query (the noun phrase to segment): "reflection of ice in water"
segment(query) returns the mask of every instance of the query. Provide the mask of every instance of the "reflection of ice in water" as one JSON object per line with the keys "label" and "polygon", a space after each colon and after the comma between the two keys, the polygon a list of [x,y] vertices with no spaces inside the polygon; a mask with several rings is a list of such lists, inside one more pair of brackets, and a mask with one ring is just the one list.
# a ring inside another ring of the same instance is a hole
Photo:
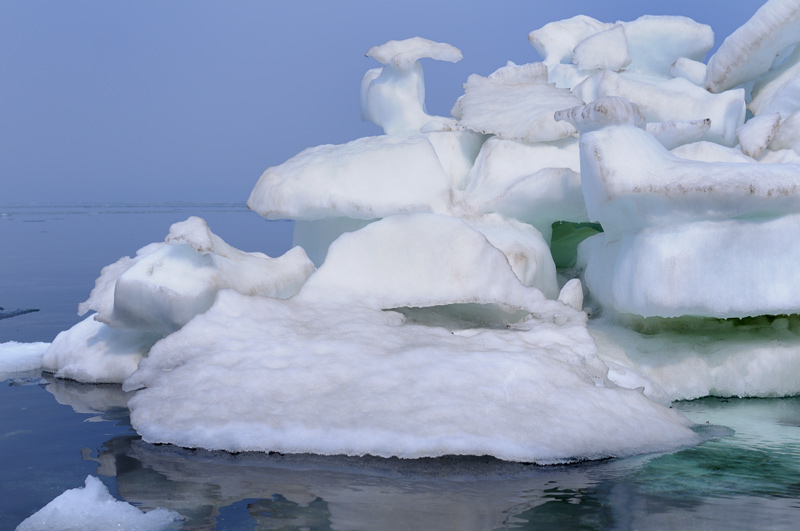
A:
{"label": "reflection of ice in water", "polygon": [[412,460],[247,453],[237,454],[182,449],[168,445],[150,445],[133,436],[110,439],[98,457],[100,475],[116,475],[120,498],[146,509],[162,506],[185,515],[184,528],[212,528],[226,521],[268,529],[289,526],[343,529],[485,529],[541,526],[554,528],[581,525],[596,528],[650,528],[704,522],[715,527],[728,527],[756,521],[779,525],[792,519],[798,503],[798,444],[791,439],[800,422],[800,400],[730,400],[710,399],[677,405],[696,421],[736,425],[737,435],[669,454],[568,466],[540,467],[500,461],[489,457],[450,457]]}

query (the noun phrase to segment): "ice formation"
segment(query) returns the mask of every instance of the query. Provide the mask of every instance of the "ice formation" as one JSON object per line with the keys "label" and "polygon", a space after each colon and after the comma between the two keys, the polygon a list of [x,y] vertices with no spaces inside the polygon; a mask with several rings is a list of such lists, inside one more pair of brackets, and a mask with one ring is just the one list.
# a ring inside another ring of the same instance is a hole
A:
{"label": "ice formation", "polygon": [[49,343],[21,343],[13,341],[0,343],[0,379],[4,379],[5,375],[37,369],[41,367],[41,361],[45,350],[49,347]]}
{"label": "ice formation", "polygon": [[449,44],[414,38],[373,47],[366,54],[384,65],[366,72],[361,85],[361,115],[384,129],[383,135],[311,148],[263,172],[247,202],[262,217],[295,219],[295,238],[318,268],[298,249],[278,259],[232,249],[195,218],[172,227],[167,239],[105,268],[82,310],[98,313],[55,339],[42,364],[58,377],[92,382],[125,380],[133,425],[147,441],[213,449],[414,457],[469,453],[544,464],[665,450],[700,441],[691,424],[665,405],[671,401],[709,395],[780,396],[799,393],[800,282],[795,265],[800,249],[789,236],[800,228],[800,83],[796,0],[769,0],[745,25],[727,39],[706,65],[703,61],[713,44],[712,28],[680,16],[645,16],[633,21],[602,22],[583,15],[548,24],[528,36],[544,61],[502,66],[487,76],[469,75],[448,119],[426,113],[421,58],[458,62],[462,53]]}
{"label": "ice formation", "polygon": [[124,529],[144,531],[159,531],[168,529],[182,519],[178,513],[161,508],[145,513],[128,503],[116,500],[109,492],[105,485],[97,477],[87,476],[85,486],[65,491],[40,510],[25,520],[17,527],[17,531],[53,531],[71,529],[86,531],[106,531],[110,529]]}

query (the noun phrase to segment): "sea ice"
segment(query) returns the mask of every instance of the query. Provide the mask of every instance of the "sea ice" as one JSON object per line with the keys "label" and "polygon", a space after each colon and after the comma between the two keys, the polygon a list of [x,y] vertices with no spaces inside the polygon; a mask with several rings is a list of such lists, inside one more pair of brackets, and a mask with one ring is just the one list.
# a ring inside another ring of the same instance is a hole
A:
{"label": "sea ice", "polygon": [[114,499],[101,481],[93,476],[87,476],[84,487],[67,490],[19,525],[16,531],[58,531],[69,530],[94,531],[107,531],[111,529],[122,529],[142,531],[158,531],[170,528],[182,518],[178,513],[161,508],[145,513],[132,505]]}
{"label": "sea ice", "polygon": [[42,357],[49,346],[49,343],[40,342],[36,343],[21,343],[13,341],[0,343],[0,380],[4,379],[12,373],[21,372],[38,369],[41,365]]}

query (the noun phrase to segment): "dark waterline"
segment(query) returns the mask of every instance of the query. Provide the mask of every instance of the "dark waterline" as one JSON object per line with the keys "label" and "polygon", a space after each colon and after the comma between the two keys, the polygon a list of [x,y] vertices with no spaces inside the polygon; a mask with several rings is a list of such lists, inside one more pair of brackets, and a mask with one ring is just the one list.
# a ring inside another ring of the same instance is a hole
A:
{"label": "dark waterline", "polygon": [[[116,497],[145,509],[163,506],[185,515],[182,529],[461,529],[794,529],[800,506],[800,399],[738,400],[706,399],[674,405],[696,422],[730,426],[736,434],[669,454],[545,468],[476,457],[411,460],[206,452],[145,444],[129,426],[125,395],[118,386],[93,386],[42,378],[38,373],[8,375],[0,384],[0,529],[10,529],[67,489],[82,486],[87,475],[98,475]],[[0,320],[0,341],[51,341],[54,335],[78,322],[76,303],[86,299],[101,268],[151,242],[163,240],[171,224],[196,214],[206,219],[213,231],[238,248],[278,255],[290,247],[292,225],[288,222],[269,222],[236,204],[168,204],[160,205],[44,205],[0,206],[0,239],[7,254],[0,263],[0,307],[42,309],[38,312]]]}

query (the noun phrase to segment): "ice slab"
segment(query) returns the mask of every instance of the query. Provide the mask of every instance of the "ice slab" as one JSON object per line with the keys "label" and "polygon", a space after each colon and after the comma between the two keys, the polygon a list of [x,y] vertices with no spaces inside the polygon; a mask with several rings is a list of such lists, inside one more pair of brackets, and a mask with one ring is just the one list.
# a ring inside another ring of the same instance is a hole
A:
{"label": "ice slab", "polygon": [[272,219],[288,218],[310,220],[328,217],[346,217],[358,219],[373,219],[395,214],[421,211],[447,213],[450,207],[452,188],[450,178],[444,170],[433,145],[424,135],[409,137],[383,136],[361,138],[342,145],[325,145],[307,149],[278,166],[268,168],[260,178],[248,199],[248,207],[263,216]]}
{"label": "ice slab", "polygon": [[576,132],[568,123],[554,121],[553,112],[583,103],[567,89],[560,89],[547,82],[548,76],[547,67],[542,63],[519,65],[510,64],[485,77],[474,74],[469,76],[464,86],[465,94],[459,101],[460,115],[459,124],[474,131],[496,135],[501,138],[530,142],[551,141],[568,137]]}
{"label": "ice slab", "polygon": [[146,513],[128,503],[116,500],[109,492],[106,486],[97,477],[87,476],[85,486],[65,491],[36,513],[25,520],[17,527],[17,531],[51,531],[72,529],[86,531],[107,531],[111,529],[125,529],[141,531],[159,531],[169,529],[183,518],[178,513],[161,508],[150,511]]}
{"label": "ice slab", "polygon": [[543,300],[530,308],[537,315],[510,328],[472,330],[468,333],[406,323],[401,315],[359,305],[357,297],[343,301],[324,298],[279,300],[244,296],[225,289],[211,309],[159,343],[125,384],[125,389],[140,389],[130,402],[132,424],[146,441],[233,451],[253,450],[332,455],[363,455],[413,457],[452,455],[491,455],[507,460],[554,463],[656,451],[699,442],[699,437],[675,411],[659,406],[635,390],[619,388],[607,380],[585,327],[585,315],[560,302]]}
{"label": "ice slab", "polygon": [[716,93],[730,89],[753,79],[769,70],[776,58],[789,47],[800,42],[800,0],[768,0],[748,21],[725,39],[715,54],[710,57],[707,68],[706,85],[709,91]]}
{"label": "ice slab", "polygon": [[569,19],[551,22],[540,28],[531,32],[528,37],[530,43],[543,59],[544,63],[550,66],[561,63],[570,63],[573,58],[573,51],[578,44],[585,39],[599,32],[612,28],[613,24],[601,22],[586,15],[578,15]]}

